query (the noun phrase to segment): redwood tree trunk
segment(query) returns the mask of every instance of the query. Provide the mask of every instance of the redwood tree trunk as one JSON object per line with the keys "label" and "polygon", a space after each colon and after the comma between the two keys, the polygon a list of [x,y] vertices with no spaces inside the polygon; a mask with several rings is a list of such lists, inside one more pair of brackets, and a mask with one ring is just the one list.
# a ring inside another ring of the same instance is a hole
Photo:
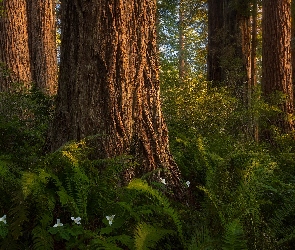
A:
{"label": "redwood tree trunk", "polygon": [[224,19],[223,10],[224,0],[208,0],[208,45],[207,68],[207,77],[208,81],[212,81],[214,87],[219,85],[224,80],[221,63],[221,53],[223,46],[223,27]]}
{"label": "redwood tree trunk", "polygon": [[48,94],[54,94],[57,86],[57,62],[55,38],[55,16],[54,18],[55,5],[53,0],[4,0],[0,5],[5,12],[0,17],[0,61],[1,65],[0,72],[0,91],[4,91],[11,90],[13,85],[17,82],[23,83],[25,88],[29,88],[33,81],[39,89]]}
{"label": "redwood tree trunk", "polygon": [[95,0],[91,1],[65,0],[62,3],[62,38],[60,71],[56,113],[51,132],[49,144],[50,149],[54,150],[71,140],[79,140],[91,135],[96,135],[96,149],[97,157],[106,158],[124,154],[134,155],[140,164],[140,174],[162,168],[170,171],[158,173],[165,178],[168,185],[180,187],[180,175],[177,167],[169,151],[167,127],[162,115],[159,90],[158,62],[156,38],[156,1],[144,0]]}
{"label": "redwood tree trunk", "polygon": [[209,0],[208,3],[208,80],[212,81],[213,87],[224,86],[230,87],[238,97],[246,101],[247,99],[247,85],[250,84],[250,58],[251,52],[250,47],[251,35],[250,20],[249,3],[242,0]]}
{"label": "redwood tree trunk", "polygon": [[4,11],[0,18],[0,91],[7,91],[13,89],[13,83],[20,82],[24,83],[24,87],[28,87],[31,80],[29,51],[27,26],[26,5],[26,0],[3,0],[0,4]]}
{"label": "redwood tree trunk", "polygon": [[[250,77],[250,83],[248,87],[248,100],[249,106],[251,109],[252,95],[252,94],[257,85],[257,56],[256,58],[257,52],[256,54],[257,46],[257,8],[258,10],[257,4],[257,0],[252,0],[252,16],[251,14],[252,20],[252,28],[251,33],[252,31],[251,40],[251,55],[250,62],[251,60],[250,67],[250,72],[251,70]],[[258,120],[258,116],[257,118],[254,114],[251,118],[251,122],[250,129],[252,129],[253,139],[257,142],[259,141]]]}
{"label": "redwood tree trunk", "polygon": [[291,56],[292,72],[292,76],[293,94],[293,101],[294,103],[295,91],[294,92],[295,85],[295,0],[291,0]]}
{"label": "redwood tree trunk", "polygon": [[38,87],[41,90],[45,93],[51,95],[56,93],[57,85],[57,64],[56,41],[56,34],[55,11],[55,0],[27,0],[29,26],[28,24],[31,67],[32,80]]}
{"label": "redwood tree trunk", "polygon": [[263,12],[262,13],[262,33],[263,37],[262,50],[262,92],[266,101],[271,102],[273,97],[279,92],[286,97],[280,105],[280,107],[282,114],[278,116],[273,120],[271,120],[272,125],[279,126],[284,133],[293,130],[293,124],[288,117],[294,113],[293,98],[291,59],[291,13],[290,0],[276,0],[270,1],[264,0],[262,3]]}

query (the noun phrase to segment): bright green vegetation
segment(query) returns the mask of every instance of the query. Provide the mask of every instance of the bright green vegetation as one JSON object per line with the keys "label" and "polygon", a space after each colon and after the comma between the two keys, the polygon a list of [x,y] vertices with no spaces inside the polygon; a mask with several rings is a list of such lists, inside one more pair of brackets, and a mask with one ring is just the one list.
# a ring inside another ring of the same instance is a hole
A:
{"label": "bright green vegetation", "polygon": [[[171,148],[183,176],[183,183],[191,181],[182,202],[170,200],[166,194],[165,184],[161,183],[146,184],[145,176],[126,185],[121,181],[124,170],[136,164],[130,156],[123,156],[112,159],[93,159],[94,152],[91,146],[91,137],[79,142],[71,142],[53,153],[44,155],[43,150],[46,137],[46,130],[52,114],[52,100],[33,89],[29,92],[1,93],[0,122],[0,219],[0,249],[173,249],[291,249],[295,241],[295,185],[295,168],[294,141],[291,135],[281,134],[273,127],[277,139],[271,143],[256,143],[246,134],[249,117],[254,113],[260,117],[268,117],[278,110],[257,101],[252,110],[245,111],[242,105],[224,90],[207,90],[206,84],[193,80],[182,87],[168,83],[163,85],[164,110],[169,127]],[[80,224],[76,224],[71,218],[81,217]],[[111,224],[109,218],[115,214]]]}

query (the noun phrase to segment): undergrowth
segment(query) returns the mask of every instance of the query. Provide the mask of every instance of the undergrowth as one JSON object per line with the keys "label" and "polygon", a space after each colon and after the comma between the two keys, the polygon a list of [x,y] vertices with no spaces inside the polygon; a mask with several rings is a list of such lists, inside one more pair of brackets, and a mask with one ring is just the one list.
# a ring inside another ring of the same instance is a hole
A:
{"label": "undergrowth", "polygon": [[[93,159],[94,148],[89,147],[88,138],[77,142],[69,142],[55,152],[45,155],[42,150],[46,139],[46,131],[51,118],[53,100],[43,95],[35,89],[10,93],[1,93],[0,122],[0,249],[133,249],[137,250],[148,249],[212,249],[217,250],[246,249],[292,249],[295,239],[295,201],[294,197],[295,167],[294,143],[291,135],[276,133],[275,146],[264,143],[257,143],[243,135],[246,120],[252,113],[263,115],[266,105],[257,103],[253,111],[243,112],[238,102],[225,91],[208,91],[199,87],[198,91],[176,90],[171,91],[169,109],[165,109],[170,129],[171,148],[183,176],[183,184],[188,180],[186,200],[179,202],[171,200],[163,192],[165,183],[148,183],[143,179],[134,179],[127,186],[122,179],[122,172],[136,164],[131,156],[124,155],[111,159]],[[186,98],[180,99],[181,91],[185,91]],[[264,113],[272,113],[268,109]]]}

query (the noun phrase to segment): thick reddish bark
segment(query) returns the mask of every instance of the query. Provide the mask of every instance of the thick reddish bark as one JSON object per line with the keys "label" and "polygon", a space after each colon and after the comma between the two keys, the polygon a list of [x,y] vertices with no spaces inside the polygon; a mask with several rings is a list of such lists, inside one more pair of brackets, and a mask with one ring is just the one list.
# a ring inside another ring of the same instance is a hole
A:
{"label": "thick reddish bark", "polygon": [[124,154],[132,154],[140,164],[140,174],[162,168],[168,170],[157,174],[165,177],[168,184],[181,190],[180,173],[169,151],[167,127],[162,115],[160,97],[156,35],[156,1],[142,0],[103,0],[83,1],[63,0],[62,5],[62,40],[60,73],[56,112],[49,142],[50,149],[54,150],[71,140],[79,140],[92,135],[96,135],[96,151],[97,157],[106,158]]}
{"label": "thick reddish bark", "polygon": [[291,54],[292,72],[292,76],[293,94],[293,100],[294,102],[295,92],[294,90],[295,86],[295,0],[291,0]]}
{"label": "thick reddish bark", "polygon": [[51,95],[56,93],[57,85],[57,64],[56,41],[56,34],[55,11],[55,0],[27,0],[28,12],[28,23],[30,54],[31,66],[32,80],[38,87],[41,90],[45,93]]}
{"label": "thick reddish bark", "polygon": [[3,13],[0,17],[0,61],[1,65],[0,72],[0,91],[6,91],[11,90],[16,82],[23,82],[25,87],[29,86],[31,80],[29,51],[27,26],[26,5],[26,0],[4,0],[0,5],[3,9]]}
{"label": "thick reddish bark", "polygon": [[272,125],[278,126],[285,132],[293,131],[293,122],[288,118],[294,113],[292,80],[291,59],[291,9],[291,0],[275,0],[271,1],[263,0],[262,5],[263,10],[262,17],[262,33],[263,37],[262,56],[262,93],[265,100],[269,102],[273,101],[272,99],[278,92],[286,96],[279,106],[283,113],[275,118],[271,121]]}
{"label": "thick reddish bark", "polygon": [[12,90],[17,82],[21,82],[28,89],[33,81],[39,89],[48,94],[54,94],[57,84],[57,65],[55,37],[55,25],[54,10],[55,5],[53,0],[4,0],[1,5],[4,11],[0,17],[0,61],[1,65],[0,74],[0,91]]}

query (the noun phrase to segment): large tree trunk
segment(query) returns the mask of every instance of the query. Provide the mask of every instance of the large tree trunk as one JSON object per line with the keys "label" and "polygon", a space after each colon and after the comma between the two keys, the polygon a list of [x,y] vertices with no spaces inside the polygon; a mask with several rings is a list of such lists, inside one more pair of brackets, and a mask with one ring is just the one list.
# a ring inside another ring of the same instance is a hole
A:
{"label": "large tree trunk", "polygon": [[156,1],[144,0],[96,0],[83,2],[76,0],[63,0],[62,5],[62,38],[59,86],[57,96],[57,106],[49,143],[50,150],[54,150],[71,140],[79,140],[91,135],[97,135],[96,144],[97,157],[106,158],[124,154],[132,154],[140,164],[140,174],[162,168],[170,171],[158,173],[163,177],[164,176],[169,185],[180,188],[180,175],[177,167],[169,151],[167,127],[162,115],[159,90],[158,61],[156,38]]}
{"label": "large tree trunk", "polygon": [[56,93],[57,85],[57,64],[56,41],[55,7],[55,0],[27,0],[29,27],[28,25],[31,66],[32,80],[38,87],[41,90],[45,93],[51,95]]}
{"label": "large tree trunk", "polygon": [[294,92],[295,84],[295,0],[291,0],[291,56],[292,72],[292,76],[293,94],[293,101],[294,103],[295,95],[295,90]]}
{"label": "large tree trunk", "polygon": [[269,102],[272,102],[272,98],[279,92],[285,95],[285,99],[281,102],[280,107],[282,114],[278,115],[275,119],[271,120],[271,125],[275,125],[281,128],[284,133],[293,130],[293,124],[289,118],[294,113],[293,96],[291,62],[291,49],[290,45],[291,37],[291,13],[290,0],[276,0],[270,1],[264,0],[262,3],[263,12],[262,13],[262,33],[263,37],[262,50],[262,91],[264,99]]}
{"label": "large tree trunk", "polygon": [[26,4],[26,0],[4,0],[0,5],[3,9],[3,13],[0,17],[0,91],[8,91],[14,88],[13,84],[17,82],[23,82],[25,87],[28,87],[31,81],[29,52],[27,27]]}

